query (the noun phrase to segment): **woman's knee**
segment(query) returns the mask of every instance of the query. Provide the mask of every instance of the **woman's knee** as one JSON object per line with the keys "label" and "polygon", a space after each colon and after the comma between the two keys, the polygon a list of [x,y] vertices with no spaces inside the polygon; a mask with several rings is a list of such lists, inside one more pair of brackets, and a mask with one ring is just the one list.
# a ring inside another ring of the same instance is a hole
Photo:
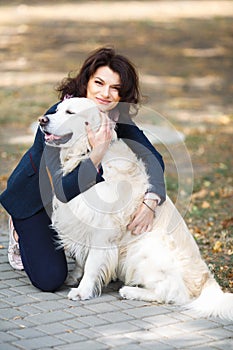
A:
{"label": "woman's knee", "polygon": [[49,269],[43,273],[38,276],[29,276],[31,282],[34,286],[42,291],[47,292],[54,292],[60,288],[64,283],[67,277],[67,266],[62,269],[54,267]]}

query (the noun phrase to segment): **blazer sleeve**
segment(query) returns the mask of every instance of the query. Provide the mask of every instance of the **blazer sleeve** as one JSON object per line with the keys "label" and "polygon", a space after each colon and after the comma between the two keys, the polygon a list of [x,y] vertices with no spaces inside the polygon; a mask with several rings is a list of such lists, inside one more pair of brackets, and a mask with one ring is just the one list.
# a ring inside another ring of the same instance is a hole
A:
{"label": "blazer sleeve", "polygon": [[164,170],[165,168],[162,156],[154,147],[143,133],[130,118],[120,118],[117,124],[117,133],[118,137],[123,139],[124,141],[131,149],[144,163],[149,177],[149,181],[150,185],[147,192],[155,192],[161,199],[159,206],[165,201],[166,197],[166,193],[164,175]]}
{"label": "blazer sleeve", "polygon": [[65,203],[69,201],[81,193],[84,192],[95,184],[104,180],[100,173],[98,173],[94,165],[90,159],[87,159],[81,162],[73,171],[66,175],[63,175],[61,166],[60,157],[60,149],[56,147],[45,146],[44,153],[45,164],[47,169],[53,190],[56,196],[60,201]]}

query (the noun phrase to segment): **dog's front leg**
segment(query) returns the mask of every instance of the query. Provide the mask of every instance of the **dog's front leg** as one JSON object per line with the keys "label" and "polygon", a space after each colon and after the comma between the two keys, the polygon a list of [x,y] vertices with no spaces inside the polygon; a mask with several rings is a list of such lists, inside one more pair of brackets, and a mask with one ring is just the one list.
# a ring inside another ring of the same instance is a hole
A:
{"label": "dog's front leg", "polygon": [[77,285],[82,277],[83,275],[83,270],[80,266],[78,262],[76,260],[75,265],[75,266],[72,272],[70,273],[69,274],[66,280],[65,279],[65,284],[68,286],[77,286]]}
{"label": "dog's front leg", "polygon": [[108,249],[91,249],[87,258],[86,263],[84,269],[84,274],[82,280],[77,288],[72,288],[68,295],[68,298],[74,300],[87,300],[97,296],[101,295],[103,285],[105,285],[110,282],[111,279],[115,277],[116,270],[118,258],[118,250],[115,248],[110,248]]}

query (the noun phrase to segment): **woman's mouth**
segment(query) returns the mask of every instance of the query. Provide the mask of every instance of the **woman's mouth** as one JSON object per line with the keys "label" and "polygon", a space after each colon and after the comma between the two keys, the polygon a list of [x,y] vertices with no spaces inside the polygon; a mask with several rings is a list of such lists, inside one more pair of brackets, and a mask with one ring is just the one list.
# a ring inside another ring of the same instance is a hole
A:
{"label": "woman's mouth", "polygon": [[107,105],[111,103],[112,101],[107,100],[105,99],[99,98],[97,97],[96,99],[99,104],[102,104]]}

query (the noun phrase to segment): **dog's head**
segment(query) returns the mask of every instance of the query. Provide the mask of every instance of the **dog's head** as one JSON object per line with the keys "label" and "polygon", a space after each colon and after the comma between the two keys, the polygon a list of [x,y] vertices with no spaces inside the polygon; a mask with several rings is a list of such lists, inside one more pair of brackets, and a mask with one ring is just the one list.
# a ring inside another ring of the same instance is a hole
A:
{"label": "dog's head", "polygon": [[67,148],[71,147],[75,144],[79,142],[84,142],[85,139],[87,143],[87,138],[85,126],[85,122],[89,123],[93,131],[95,131],[99,129],[101,123],[101,119],[100,112],[96,104],[92,100],[85,98],[76,98],[78,97],[64,100],[59,104],[55,113],[45,115],[39,118],[40,126],[45,136],[45,141],[48,145],[56,147]]}

